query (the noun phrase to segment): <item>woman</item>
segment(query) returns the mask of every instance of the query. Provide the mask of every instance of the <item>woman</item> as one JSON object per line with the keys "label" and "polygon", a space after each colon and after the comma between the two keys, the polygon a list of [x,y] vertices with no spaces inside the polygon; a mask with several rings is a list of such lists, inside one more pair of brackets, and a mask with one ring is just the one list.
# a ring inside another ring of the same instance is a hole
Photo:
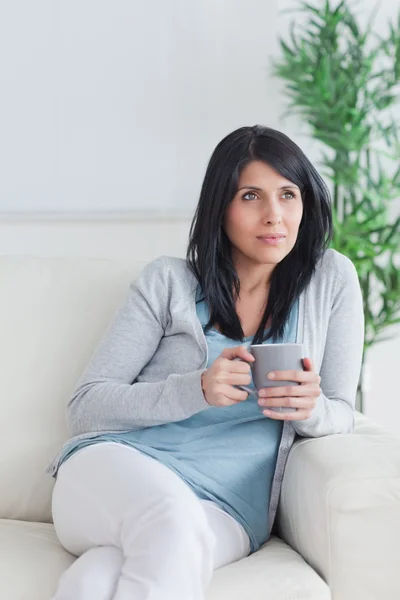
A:
{"label": "woman", "polygon": [[[329,195],[321,178],[300,149],[285,134],[260,126],[239,128],[219,142],[209,162],[191,229],[186,260],[163,256],[147,264],[134,284],[82,377],[67,409],[72,438],[48,469],[57,478],[53,496],[53,518],[62,546],[79,557],[61,578],[54,600],[202,600],[214,569],[253,553],[269,538],[274,521],[286,458],[296,435],[313,437],[353,432],[355,396],[363,346],[363,316],[360,290],[355,268],[348,258],[326,247],[331,237],[331,213]],[[301,385],[274,387],[251,395],[236,386],[251,384],[249,347],[250,343],[302,342],[305,354],[302,371],[274,373],[275,380],[292,380]],[[290,407],[296,411],[278,412],[276,407]]]}

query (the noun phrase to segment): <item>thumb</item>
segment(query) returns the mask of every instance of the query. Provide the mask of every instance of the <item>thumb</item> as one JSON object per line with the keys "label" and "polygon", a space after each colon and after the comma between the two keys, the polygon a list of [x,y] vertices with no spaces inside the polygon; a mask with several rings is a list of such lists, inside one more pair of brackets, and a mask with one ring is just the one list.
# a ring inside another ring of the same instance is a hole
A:
{"label": "thumb", "polygon": [[305,371],[314,371],[313,361],[309,358],[303,358],[302,360],[303,362],[303,366]]}

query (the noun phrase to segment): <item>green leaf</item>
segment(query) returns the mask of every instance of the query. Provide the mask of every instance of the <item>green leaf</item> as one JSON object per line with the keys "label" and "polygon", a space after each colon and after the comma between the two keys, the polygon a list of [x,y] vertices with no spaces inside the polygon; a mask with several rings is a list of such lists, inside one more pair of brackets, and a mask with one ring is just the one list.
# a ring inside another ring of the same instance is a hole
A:
{"label": "green leaf", "polygon": [[[400,232],[400,215],[392,225],[388,225],[388,234],[385,240],[384,244],[389,244]],[[397,244],[399,243],[397,240]]]}

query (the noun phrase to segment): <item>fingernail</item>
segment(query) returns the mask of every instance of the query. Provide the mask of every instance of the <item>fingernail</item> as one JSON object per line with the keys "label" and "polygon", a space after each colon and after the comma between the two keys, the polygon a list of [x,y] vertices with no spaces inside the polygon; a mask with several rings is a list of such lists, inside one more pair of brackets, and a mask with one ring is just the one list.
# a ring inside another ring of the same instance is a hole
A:
{"label": "fingernail", "polygon": [[268,375],[268,378],[271,379],[275,379],[275,374],[274,372],[270,372]]}

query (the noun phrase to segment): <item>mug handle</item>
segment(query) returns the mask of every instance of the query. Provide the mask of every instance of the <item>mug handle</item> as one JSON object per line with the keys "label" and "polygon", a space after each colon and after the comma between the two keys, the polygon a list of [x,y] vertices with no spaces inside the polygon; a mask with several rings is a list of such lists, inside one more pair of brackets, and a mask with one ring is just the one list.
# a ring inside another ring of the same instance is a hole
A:
{"label": "mug handle", "polygon": [[[254,395],[258,396],[257,391],[257,389],[251,389],[251,388],[244,385],[234,385],[233,387],[240,389],[247,392],[250,395]],[[237,357],[232,360],[236,360],[244,362],[248,364],[246,360],[239,358],[241,357]]]}

